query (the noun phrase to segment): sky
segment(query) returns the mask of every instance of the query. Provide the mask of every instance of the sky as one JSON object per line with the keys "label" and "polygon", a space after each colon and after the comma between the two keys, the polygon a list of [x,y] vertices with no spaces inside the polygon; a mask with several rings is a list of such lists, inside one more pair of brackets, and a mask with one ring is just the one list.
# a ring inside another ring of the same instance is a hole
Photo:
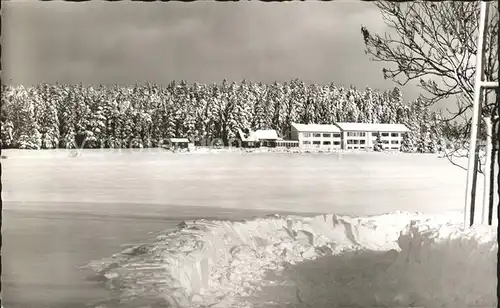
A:
{"label": "sky", "polygon": [[[149,81],[165,85],[173,80],[206,83],[220,82],[224,79],[231,81],[283,82],[298,78],[308,83],[354,85],[359,88],[391,89],[397,84],[384,79],[381,71],[383,64],[370,61],[364,50],[364,45],[360,29],[363,24],[372,32],[382,33],[387,30],[376,7],[372,3],[351,1],[269,3],[259,2],[217,3],[212,1],[151,3],[129,2],[103,2],[93,1],[81,3],[27,1],[2,2],[2,54],[2,80],[16,84],[50,83],[133,84]],[[405,101],[417,98],[421,91],[413,84],[402,89]]]}

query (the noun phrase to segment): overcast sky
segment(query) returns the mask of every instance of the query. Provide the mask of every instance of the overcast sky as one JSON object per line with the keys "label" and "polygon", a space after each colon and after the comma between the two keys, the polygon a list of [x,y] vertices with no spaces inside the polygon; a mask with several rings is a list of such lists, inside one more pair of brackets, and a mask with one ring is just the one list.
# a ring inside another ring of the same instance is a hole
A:
{"label": "overcast sky", "polygon": [[[380,63],[371,62],[365,53],[360,28],[364,24],[372,31],[382,33],[386,29],[378,11],[371,3],[353,1],[270,3],[259,2],[219,3],[206,1],[158,3],[106,2],[92,1],[85,3],[18,1],[3,3],[3,77],[6,83],[10,78],[14,84],[29,84],[41,82],[131,84],[149,81],[165,84],[171,81],[184,79],[190,82],[213,83],[226,79],[239,82],[243,79],[266,82],[282,82],[297,78],[305,81],[325,84],[333,81],[339,84],[384,89],[391,89],[396,85],[383,79]],[[404,101],[416,98],[420,90],[414,86],[403,88]]]}

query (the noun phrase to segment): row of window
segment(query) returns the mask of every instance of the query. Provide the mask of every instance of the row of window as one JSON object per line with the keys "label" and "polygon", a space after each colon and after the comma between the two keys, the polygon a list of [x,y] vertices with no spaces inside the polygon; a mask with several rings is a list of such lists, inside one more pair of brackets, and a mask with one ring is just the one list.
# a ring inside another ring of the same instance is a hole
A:
{"label": "row of window", "polygon": [[[312,144],[311,141],[303,141],[303,144],[306,145],[311,145],[309,144],[317,145],[321,145],[321,141],[312,141]],[[332,145],[332,142],[330,141],[323,141],[322,145]],[[335,141],[334,140],[333,145],[340,145],[340,143],[339,141]]]}
{"label": "row of window", "polygon": [[[390,133],[391,137],[399,137],[399,133],[391,133],[391,135]],[[381,133],[381,136],[384,137],[388,137],[389,135],[389,133]],[[376,136],[374,137],[378,136],[378,133],[372,133],[372,136]]]}
{"label": "row of window", "polygon": [[366,142],[366,140],[353,140],[349,139],[348,141],[347,139],[347,144],[363,144],[363,146]]}
{"label": "row of window", "polygon": [[[347,144],[359,144],[363,145],[366,144],[366,141],[364,140],[349,139],[348,141],[347,139]],[[399,144],[399,140],[391,140],[390,144]],[[389,144],[389,140],[382,140],[382,143],[385,144]]]}
{"label": "row of window", "polygon": [[341,136],[341,134],[339,133],[322,133],[324,134],[318,133],[304,133],[304,137],[319,137],[323,136],[325,138],[335,137],[340,138]]}
{"label": "row of window", "polygon": [[[361,146],[357,147],[359,146],[348,146],[347,149],[368,149],[367,147]],[[400,148],[398,147],[391,147],[385,146],[384,149],[398,150]]]}
{"label": "row of window", "polygon": [[[347,132],[347,136],[350,137],[365,137],[367,133],[363,132]],[[392,137],[399,137],[399,133],[390,133],[391,138]],[[385,132],[381,133],[382,138],[383,137],[388,137],[389,135],[389,133]],[[378,136],[379,133],[373,131],[372,136]]]}
{"label": "row of window", "polygon": [[[307,144],[307,145],[311,144],[318,145],[322,144],[325,145],[330,145],[333,143],[330,141],[323,141],[321,144],[321,141],[303,141],[303,144]],[[347,140],[347,144],[352,144],[356,145],[358,144],[363,145],[367,144],[365,140]],[[390,144],[399,144],[399,140],[391,140]],[[340,145],[340,143],[339,141],[335,141],[334,140],[333,145]],[[387,140],[382,140],[382,143],[385,144],[389,144],[389,141]]]}
{"label": "row of window", "polygon": [[354,146],[348,146],[347,149],[367,149],[367,147],[366,147],[360,146],[362,147]]}
{"label": "row of window", "polygon": [[366,133],[364,132],[347,132],[347,136],[352,137],[365,137],[366,135]]}
{"label": "row of window", "polygon": [[[304,137],[308,138],[309,137],[315,137],[317,138],[322,137],[326,138],[335,137],[340,138],[342,134],[338,133],[304,133]],[[347,136],[350,137],[365,137],[367,133],[363,132],[347,132]],[[392,137],[399,137],[399,133],[390,133],[385,132],[381,133],[382,138],[383,137],[388,137],[389,135]],[[378,136],[379,133],[373,131],[372,136]]]}

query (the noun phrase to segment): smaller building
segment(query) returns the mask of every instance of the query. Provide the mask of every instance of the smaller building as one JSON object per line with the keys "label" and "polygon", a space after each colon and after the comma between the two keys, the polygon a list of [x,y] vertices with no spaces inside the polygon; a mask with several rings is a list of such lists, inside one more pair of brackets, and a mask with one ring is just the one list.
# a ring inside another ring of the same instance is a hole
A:
{"label": "smaller building", "polygon": [[242,130],[238,130],[238,134],[242,143],[242,147],[257,148],[262,146],[265,147],[276,147],[278,142],[279,138],[275,130],[258,130],[254,131],[246,130],[244,133]]}
{"label": "smaller building", "polygon": [[174,150],[181,149],[189,149],[189,145],[190,143],[188,139],[186,138],[171,138],[167,140],[170,142],[169,143],[167,147],[170,149]]}

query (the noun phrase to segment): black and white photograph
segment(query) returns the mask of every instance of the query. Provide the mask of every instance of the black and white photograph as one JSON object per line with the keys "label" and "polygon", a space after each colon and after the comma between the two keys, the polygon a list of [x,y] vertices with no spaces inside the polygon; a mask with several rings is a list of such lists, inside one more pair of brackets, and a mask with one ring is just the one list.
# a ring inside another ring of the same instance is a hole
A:
{"label": "black and white photograph", "polygon": [[1,199],[1,308],[498,308],[498,240],[500,193],[499,1],[171,1],[67,1],[7,0],[1,2]]}

